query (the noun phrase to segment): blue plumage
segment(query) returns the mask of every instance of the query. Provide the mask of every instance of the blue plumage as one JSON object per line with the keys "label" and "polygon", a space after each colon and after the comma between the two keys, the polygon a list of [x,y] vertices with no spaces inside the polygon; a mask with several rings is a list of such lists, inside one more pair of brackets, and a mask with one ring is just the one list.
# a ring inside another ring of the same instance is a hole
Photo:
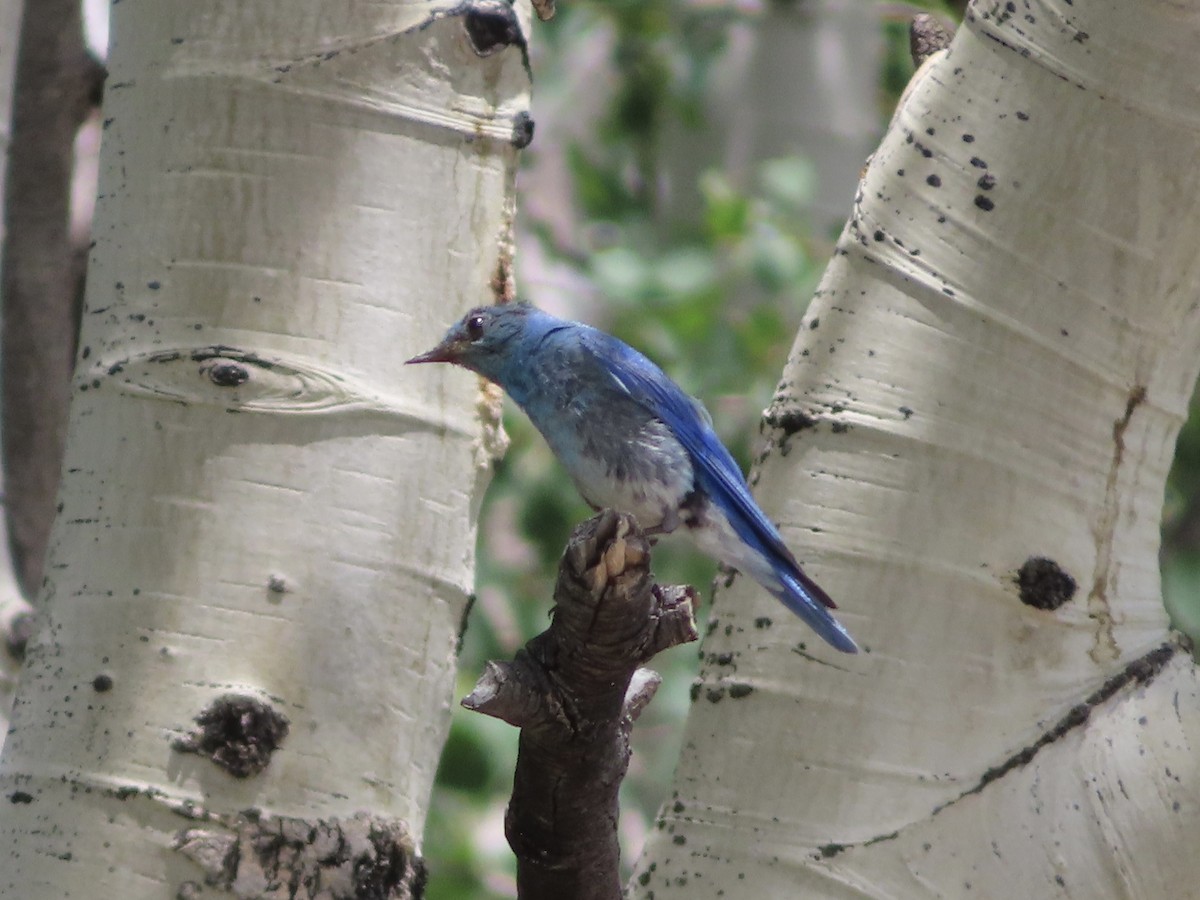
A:
{"label": "blue plumage", "polygon": [[438,347],[408,362],[450,362],[466,367],[501,385],[528,415],[567,470],[585,500],[595,508],[609,507],[633,514],[647,533],[669,533],[683,526],[703,552],[755,579],[839,651],[856,652],[856,643],[826,608],[836,608],[824,591],[804,574],[776,529],[754,502],[738,465],[714,433],[708,413],[646,357],[614,337],[584,325],[555,318],[526,304],[477,308],[452,327]]}

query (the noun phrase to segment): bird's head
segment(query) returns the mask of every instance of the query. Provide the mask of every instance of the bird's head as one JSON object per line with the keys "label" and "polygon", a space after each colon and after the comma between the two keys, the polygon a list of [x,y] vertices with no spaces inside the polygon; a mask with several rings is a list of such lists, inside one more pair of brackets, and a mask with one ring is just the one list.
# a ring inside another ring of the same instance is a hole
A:
{"label": "bird's head", "polygon": [[525,304],[505,304],[507,305],[474,308],[450,328],[440,343],[427,352],[407,360],[407,364],[439,362],[456,364],[503,384],[504,369],[512,363],[514,353],[528,327],[530,318],[536,315],[536,309]]}

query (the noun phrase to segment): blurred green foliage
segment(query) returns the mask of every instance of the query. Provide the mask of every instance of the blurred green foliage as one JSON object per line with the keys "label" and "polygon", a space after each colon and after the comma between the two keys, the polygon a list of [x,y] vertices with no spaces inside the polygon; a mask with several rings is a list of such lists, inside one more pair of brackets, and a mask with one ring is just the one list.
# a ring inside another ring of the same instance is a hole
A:
{"label": "blurred green foliage", "polygon": [[1168,479],[1163,516],[1162,572],[1164,601],[1174,627],[1188,635],[1196,646],[1200,646],[1200,398],[1194,395],[1189,416],[1178,438],[1173,466]]}
{"label": "blurred green foliage", "polygon": [[[742,5],[659,0],[563,3],[552,21],[537,26],[542,68],[566,67],[581,34],[604,34],[617,84],[593,134],[562,146],[572,194],[562,198],[576,220],[596,227],[600,237],[585,252],[557,246],[549,223],[525,222],[525,232],[539,236],[549,253],[604,299],[603,321],[591,320],[647,353],[712,411],[717,431],[745,468],[760,420],[829,250],[825,236],[814,236],[804,216],[816,175],[801,156],[763,161],[750,185],[740,187],[716,167],[703,173],[696,185],[699,215],[679,222],[663,214],[656,186],[664,166],[663,139],[668,128],[698,129],[702,125],[708,80],[732,20],[746,13]],[[547,625],[557,562],[572,527],[592,514],[524,416],[509,408],[505,422],[513,445],[499,465],[481,513],[477,562],[479,598],[462,645],[458,697],[469,693],[487,658],[506,658]],[[515,865],[503,837],[503,812],[515,764],[517,731],[502,723],[457,709],[438,775],[424,846],[430,870],[428,900],[483,900],[515,896]],[[634,758],[622,791],[622,831],[627,866],[664,796],[677,757],[690,684],[697,667],[696,648],[683,647],[654,660],[665,684],[634,730]],[[1200,628],[1200,419],[1194,416],[1184,431],[1168,492],[1163,586],[1174,618],[1196,635]],[[915,7],[946,14],[959,4],[928,0],[905,5],[880,3],[880,22],[889,38],[880,84],[881,129],[911,72],[906,24]],[[715,567],[684,544],[667,539],[654,549],[654,567],[660,582],[695,584],[706,602]]]}

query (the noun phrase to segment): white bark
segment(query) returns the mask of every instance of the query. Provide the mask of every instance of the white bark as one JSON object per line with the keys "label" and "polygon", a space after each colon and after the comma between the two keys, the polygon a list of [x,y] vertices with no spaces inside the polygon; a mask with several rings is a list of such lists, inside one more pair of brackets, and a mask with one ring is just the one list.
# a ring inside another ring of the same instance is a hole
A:
{"label": "white bark", "polygon": [[[854,658],[829,652],[745,578],[719,593],[674,790],[632,882],[635,897],[1026,897],[1153,898],[1192,896],[1200,865],[1189,844],[1200,824],[1200,693],[1192,660],[1172,643],[1160,595],[1156,547],[1165,478],[1200,360],[1198,102],[1200,6],[1166,2],[1020,3],[976,2],[952,46],[920,71],[861,184],[859,199],[800,336],[771,412],[773,451],[761,468],[756,491],[810,571],[842,605],[840,615],[867,650]],[[1054,611],[1031,608],[1019,600],[1015,573],[1030,557],[1048,557],[1078,582],[1074,598]]]}
{"label": "white bark", "polygon": [[[366,896],[307,852],[329,832],[349,854],[416,848],[449,715],[457,637],[472,584],[476,510],[491,454],[501,442],[494,395],[444,368],[404,369],[403,360],[430,345],[463,310],[509,290],[515,124],[528,109],[528,80],[522,45],[477,56],[463,24],[476,7],[442,3],[124,1],[114,6],[98,207],[60,513],[52,542],[42,625],[30,653],[0,774],[0,833],[8,851],[0,893],[4,897],[183,897],[207,879],[204,896],[266,896],[253,853],[230,854],[235,841],[255,842],[255,823],[238,812],[258,808],[298,856],[276,875],[285,885],[302,870],[306,896]],[[177,750],[200,713],[229,693],[287,717],[289,731],[261,774],[237,781],[207,759]]]}
{"label": "white bark", "polygon": [[[5,184],[7,171],[7,158],[11,135],[11,119],[14,84],[23,0],[0,0],[0,245],[4,237]],[[6,519],[0,498],[0,637],[10,634],[14,620],[29,614],[30,606],[21,594],[14,571]],[[0,639],[0,742],[7,729],[8,715],[11,708],[19,665]],[[2,499],[3,475],[0,471],[0,497]]]}

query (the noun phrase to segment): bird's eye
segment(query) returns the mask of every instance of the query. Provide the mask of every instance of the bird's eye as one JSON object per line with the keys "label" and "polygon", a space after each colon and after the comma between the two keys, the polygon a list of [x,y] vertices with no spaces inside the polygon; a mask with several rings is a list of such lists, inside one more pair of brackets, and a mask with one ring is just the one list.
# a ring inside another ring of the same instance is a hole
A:
{"label": "bird's eye", "polygon": [[468,318],[466,325],[467,334],[471,340],[477,340],[483,336],[484,328],[484,317],[481,315],[473,315]]}

